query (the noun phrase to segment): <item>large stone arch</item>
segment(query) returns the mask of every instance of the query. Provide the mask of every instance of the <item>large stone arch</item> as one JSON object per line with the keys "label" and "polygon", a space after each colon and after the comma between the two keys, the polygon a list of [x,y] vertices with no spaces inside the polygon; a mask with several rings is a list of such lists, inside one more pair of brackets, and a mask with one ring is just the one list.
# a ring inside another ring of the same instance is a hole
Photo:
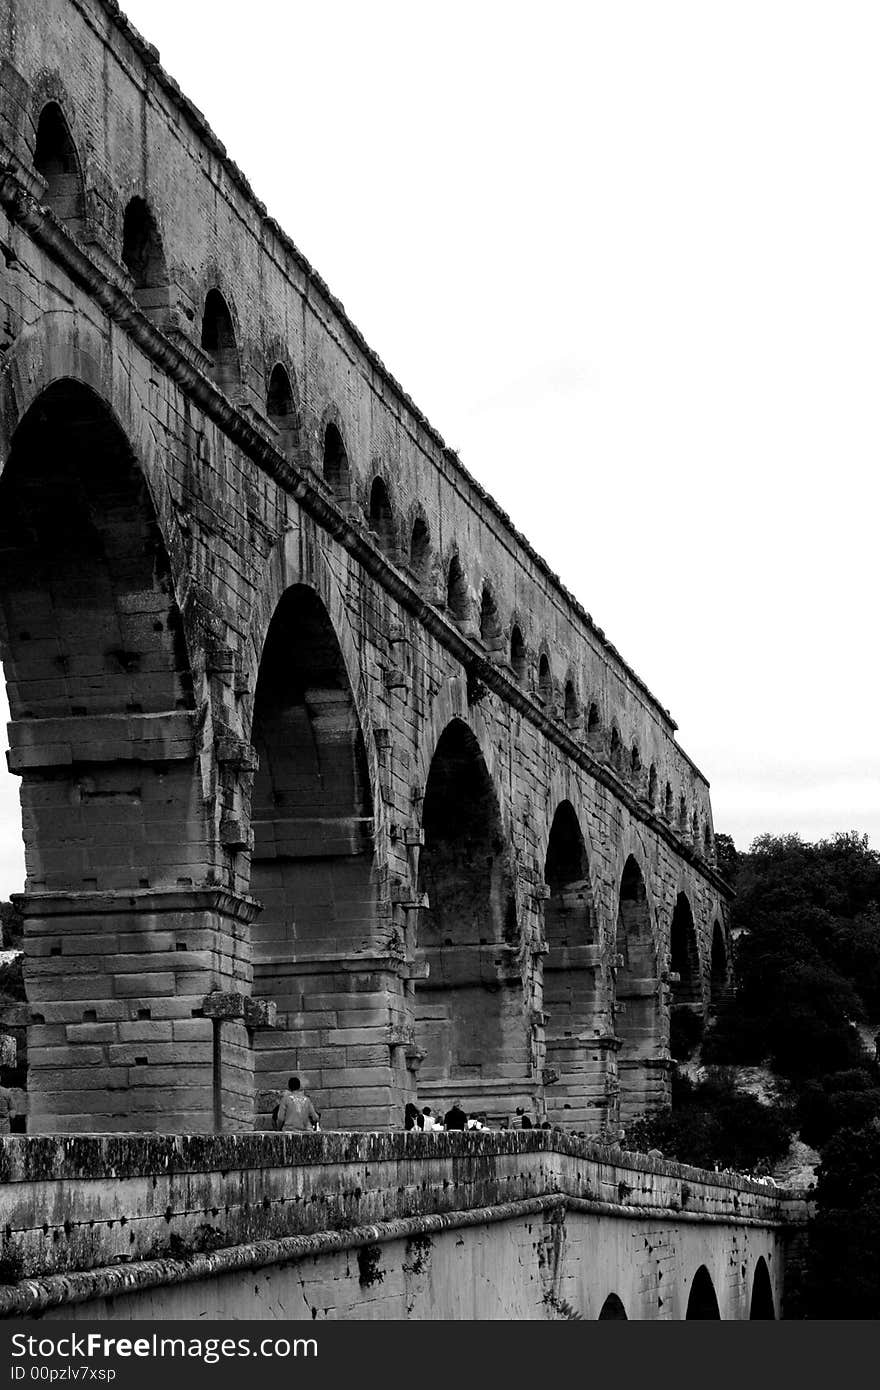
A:
{"label": "large stone arch", "polygon": [[[206,998],[246,972],[237,924],[248,908],[218,888],[217,839],[197,760],[204,732],[171,549],[139,446],[146,432],[132,387],[122,390],[99,335],[70,316],[51,326],[44,320],[15,344],[2,387],[2,524],[8,532],[2,555],[2,643],[10,694],[12,769],[21,773],[29,875],[24,899],[26,983],[30,1005],[30,1127],[37,1130],[204,1129],[235,1127],[249,1116],[248,1087],[227,1087],[231,1037],[204,1015]],[[176,1067],[175,1019],[189,1024],[187,1066]],[[153,1019],[158,980],[164,1003]],[[136,421],[131,435],[120,419]]]}
{"label": "large stone arch", "polygon": [[605,1080],[604,1056],[599,1042],[603,1031],[597,983],[602,953],[585,836],[572,803],[565,798],[558,803],[548,837],[542,873],[548,895],[544,902],[544,927],[547,949],[543,970],[543,1011],[545,1018],[545,1099],[549,1121],[574,1129],[585,1130],[595,1118],[595,1108],[604,1106]]}
{"label": "large stone arch", "polygon": [[419,1097],[437,1108],[459,1098],[467,1110],[484,1110],[496,1117],[506,1116],[516,1103],[531,1102],[530,1034],[524,996],[516,889],[509,838],[505,828],[500,799],[479,740],[470,724],[455,714],[439,735],[429,766],[422,805],[419,893],[423,895],[417,934],[419,972],[413,1000],[417,1049],[422,1055],[418,1084]]}
{"label": "large stone arch", "polygon": [[252,838],[250,891],[263,908],[252,929],[254,995],[276,1002],[277,1026],[254,1036],[258,1116],[265,1120],[291,1072],[307,1071],[310,1091],[323,1111],[334,1111],[333,1126],[373,1123],[371,1093],[391,1084],[387,1066],[370,1064],[367,1051],[379,1040],[368,1027],[362,1040],[345,1036],[362,1002],[350,972],[357,961],[387,951],[378,920],[374,844],[373,799],[364,738],[341,649],[328,612],[314,588],[297,583],[284,591],[267,630],[254,698],[251,738],[256,757],[251,808]]}
{"label": "large stone arch", "polygon": [[774,1301],[772,1285],[768,1268],[765,1258],[761,1255],[757,1261],[753,1274],[749,1311],[749,1320],[775,1320],[777,1315]]}
{"label": "large stone arch", "polygon": [[678,892],[669,921],[670,1042],[671,1053],[676,1060],[686,1060],[701,1036],[705,1023],[705,1009],[703,997],[703,974],[699,935],[690,895],[683,890]]}
{"label": "large stone arch", "polygon": [[624,862],[619,882],[616,922],[614,983],[614,1028],[618,1044],[617,1063],[620,1120],[625,1125],[637,1117],[666,1103],[668,1095],[670,1066],[665,1036],[666,1028],[654,909],[642,863],[631,853]]}

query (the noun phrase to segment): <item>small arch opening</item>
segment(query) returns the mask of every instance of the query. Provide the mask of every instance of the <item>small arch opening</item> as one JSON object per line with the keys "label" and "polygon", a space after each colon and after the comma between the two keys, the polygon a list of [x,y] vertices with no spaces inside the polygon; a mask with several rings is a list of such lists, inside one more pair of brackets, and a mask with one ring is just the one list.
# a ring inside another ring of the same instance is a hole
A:
{"label": "small arch opening", "polygon": [[510,663],[515,679],[520,683],[524,682],[526,671],[526,650],[523,635],[519,626],[515,624],[512,629],[510,643]]}
{"label": "small arch opening", "polygon": [[771,1282],[767,1265],[763,1256],[758,1259],[754,1274],[749,1316],[750,1320],[775,1320],[776,1316]]}
{"label": "small arch opening", "polygon": [[453,554],[448,571],[447,579],[446,606],[450,615],[457,624],[467,621],[469,604],[467,582],[458,555]]}
{"label": "small arch opening", "polygon": [[409,567],[413,575],[419,584],[424,584],[428,578],[430,566],[430,538],[428,526],[423,518],[417,517],[414,522],[411,533],[409,555]]}
{"label": "small arch opening", "polygon": [[598,706],[595,702],[591,702],[588,709],[587,726],[587,731],[588,737],[595,739],[599,736],[601,729],[601,720]]}
{"label": "small arch opening", "polygon": [[136,196],[129,201],[124,212],[122,259],[134,283],[134,299],[144,312],[168,307],[168,275],[162,242],[153,213],[143,198]]}
{"label": "small arch opening", "polygon": [[673,808],[674,804],[673,791],[670,783],[667,781],[665,785],[664,802],[664,814],[666,819],[671,822],[673,815]]}
{"label": "small arch opening", "polygon": [[610,761],[613,768],[618,772],[622,772],[623,768],[623,745],[619,729],[616,724],[612,724],[610,744]]}
{"label": "small arch opening", "polygon": [[552,703],[553,685],[550,665],[548,656],[543,652],[539,659],[538,682],[538,695],[540,700],[546,707]]}
{"label": "small arch opening", "polygon": [[658,778],[656,764],[652,763],[649,770],[647,797],[649,804],[653,807],[657,804]]}
{"label": "small arch opening", "polygon": [[81,164],[65,116],[57,102],[51,101],[44,106],[39,116],[33,167],[47,183],[46,204],[54,215],[76,233],[81,232],[84,213],[84,188]]}
{"label": "small arch opening", "polygon": [[376,477],[372,484],[369,502],[369,528],[376,538],[380,547],[386,555],[393,555],[396,550],[396,527],[387,487],[382,477]]}
{"label": "small arch opening", "polygon": [[291,381],[287,371],[281,363],[277,363],[272,370],[268,386],[266,412],[268,417],[279,433],[279,444],[284,453],[290,454],[295,451],[298,441],[298,421]]}
{"label": "small arch opening", "polygon": [[621,1300],[615,1293],[610,1293],[606,1299],[598,1316],[598,1320],[628,1320],[628,1316]]}
{"label": "small arch opening", "polygon": [[497,650],[499,644],[503,645],[500,619],[496,602],[489,583],[484,583],[481,600],[480,627],[480,636],[485,645],[492,651]]}
{"label": "small arch opening", "polygon": [[712,1280],[707,1269],[703,1264],[697,1271],[694,1277],[689,1296],[686,1314],[686,1320],[720,1320],[720,1313],[716,1294]]}
{"label": "small arch opening", "polygon": [[346,501],[350,500],[350,471],[348,458],[344,442],[340,431],[334,423],[330,421],[325,430],[322,468],[324,480],[337,498]]}
{"label": "small arch opening", "polygon": [[635,740],[632,744],[630,752],[630,775],[634,783],[638,783],[641,777],[642,771],[642,761],[638,744]]}
{"label": "small arch opening", "polygon": [[564,696],[564,708],[565,720],[569,728],[575,728],[580,720],[580,708],[575,687],[573,680],[569,678],[566,682]]}
{"label": "small arch opening", "polygon": [[704,854],[707,859],[711,860],[714,856],[714,846],[712,834],[710,826],[707,820],[704,828],[703,843]]}
{"label": "small arch opening", "polygon": [[679,797],[678,824],[679,829],[682,833],[686,833],[687,829],[687,811],[685,798],[683,794]]}
{"label": "small arch opening", "polygon": [[201,345],[211,361],[213,379],[218,388],[229,396],[234,396],[240,385],[241,378],[239,358],[232,319],[227,303],[218,289],[212,287],[206,298],[202,320]]}

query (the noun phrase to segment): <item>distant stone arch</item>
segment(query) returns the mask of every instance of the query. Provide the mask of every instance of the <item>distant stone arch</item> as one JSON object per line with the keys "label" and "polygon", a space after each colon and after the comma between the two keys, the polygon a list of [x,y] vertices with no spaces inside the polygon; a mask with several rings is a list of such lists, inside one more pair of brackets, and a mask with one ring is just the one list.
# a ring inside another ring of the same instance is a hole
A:
{"label": "distant stone arch", "polygon": [[396,558],[397,548],[397,529],[387,485],[381,476],[375,476],[370,491],[368,517],[369,527],[383,552],[392,558]]}
{"label": "distant stone arch", "polygon": [[122,259],[133,281],[135,302],[147,316],[157,316],[169,306],[168,270],[160,232],[151,208],[141,196],[135,196],[129,200],[124,212],[123,222]]}
{"label": "distant stone arch", "polygon": [[340,427],[331,419],[325,425],[322,455],[322,471],[324,480],[337,499],[346,502],[351,501],[351,474],[348,456]]}
{"label": "distant stone arch", "polygon": [[510,644],[510,664],[515,678],[519,683],[523,683],[526,673],[526,650],[523,635],[519,624],[514,624],[511,631]]}
{"label": "distant stone arch", "polygon": [[603,1304],[598,1316],[598,1320],[629,1320],[623,1303],[617,1294],[613,1292],[608,1295]]}
{"label": "distant stone arch", "polygon": [[431,554],[430,531],[426,520],[421,516],[416,516],[411,529],[409,549],[409,568],[414,578],[419,585],[423,585],[427,582],[430,572]]}
{"label": "distant stone arch", "polygon": [[46,203],[55,216],[76,235],[82,235],[85,211],[84,183],[81,162],[66,118],[58,101],[49,101],[43,107],[38,118],[34,162],[34,168],[47,184]]}
{"label": "distant stone arch", "polygon": [[729,965],[727,947],[721,923],[716,919],[713,924],[710,964],[710,1002],[714,1008],[725,999],[729,992]]}
{"label": "distant stone arch", "polygon": [[[253,928],[254,996],[275,999],[281,1018],[276,1028],[255,1034],[255,1081],[258,1093],[258,1114],[266,1128],[274,1097],[284,1089],[297,1049],[305,1047],[309,1022],[303,987],[322,961],[327,991],[344,997],[351,985],[351,975],[331,962],[373,946],[375,903],[373,798],[364,739],[340,646],[328,612],[314,588],[295,583],[283,593],[265,635],[256,688],[251,738],[259,762],[253,784],[251,826],[253,834],[250,891],[264,906]],[[335,1112],[339,1123],[358,1119],[357,1107],[345,1101],[345,1054],[340,1050],[335,1070],[329,1063],[321,1069],[321,1107]]]}
{"label": "distant stone arch", "polygon": [[695,1274],[689,1294],[685,1320],[720,1320],[720,1311],[714,1285],[706,1265],[701,1265]]}
{"label": "distant stone arch", "polygon": [[603,1087],[603,1062],[593,1058],[596,1017],[596,919],[585,840],[571,801],[564,800],[557,807],[551,827],[543,875],[550,894],[545,904],[544,921],[548,952],[544,962],[544,1005],[549,1018],[545,1026],[546,1050],[545,1094],[548,1120],[570,1128],[582,1129],[590,1122],[590,1107]]}
{"label": "distant stone arch", "polygon": [[296,454],[299,442],[299,421],[293,386],[289,372],[282,362],[277,362],[273,365],[269,378],[266,401],[266,413],[279,435],[278,446],[289,458]]}
{"label": "distant stone arch", "polygon": [[419,868],[419,890],[428,898],[419,915],[417,951],[430,970],[416,982],[415,1005],[416,1047],[422,1056],[417,1091],[423,1100],[461,1098],[464,1108],[506,1113],[502,1097],[525,1085],[529,1066],[528,1037],[523,1010],[521,980],[516,964],[518,928],[512,866],[497,793],[476,737],[463,719],[455,718],[443,729],[430,763],[422,810],[423,843]]}
{"label": "distant stone arch", "polygon": [[677,897],[670,925],[670,968],[672,973],[671,992],[670,1049],[673,1057],[680,1061],[687,1060],[703,1032],[704,1018],[700,956],[696,927],[689,899],[685,893],[680,892]]}
{"label": "distant stone arch", "polygon": [[614,994],[615,1032],[620,1044],[617,1061],[620,1093],[620,1118],[624,1124],[662,1103],[667,1089],[668,1062],[663,1059],[658,969],[650,906],[644,876],[635,858],[631,854],[625,862],[619,889],[616,942],[617,961]]}
{"label": "distant stone arch", "polygon": [[757,1262],[753,1278],[752,1290],[749,1316],[750,1320],[775,1320],[776,1314],[772,1288],[769,1272],[765,1259],[762,1255]]}
{"label": "distant stone arch", "polygon": [[446,608],[451,618],[459,625],[466,624],[470,618],[470,607],[468,585],[460,559],[456,551],[450,559],[447,575],[446,594]]}
{"label": "distant stone arch", "polygon": [[201,327],[201,346],[211,361],[212,375],[216,386],[231,398],[235,397],[241,382],[240,362],[232,317],[228,304],[219,289],[212,287],[206,296]]}

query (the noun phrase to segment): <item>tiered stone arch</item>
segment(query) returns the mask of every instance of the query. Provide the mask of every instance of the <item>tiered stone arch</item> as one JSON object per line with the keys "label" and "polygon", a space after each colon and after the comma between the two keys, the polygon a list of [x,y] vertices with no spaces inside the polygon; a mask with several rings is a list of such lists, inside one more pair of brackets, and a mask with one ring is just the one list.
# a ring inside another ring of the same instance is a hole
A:
{"label": "tiered stone arch", "polygon": [[547,1119],[569,1130],[593,1130],[608,1123],[606,1080],[608,1065],[608,1017],[603,1006],[603,945],[598,906],[599,891],[589,837],[587,814],[576,775],[560,768],[553,777],[539,848],[546,897],[544,901],[544,994],[542,998],[545,1043],[544,1092]]}
{"label": "tiered stone arch", "polygon": [[291,531],[276,549],[252,625],[250,646],[254,689],[247,722],[255,755],[251,812],[253,844],[249,888],[263,909],[253,928],[254,995],[276,1003],[276,1027],[254,1034],[257,1122],[264,1125],[290,1073],[302,1074],[328,1127],[365,1128],[392,1124],[396,1099],[405,1087],[402,1063],[389,1045],[389,1022],[402,1004],[397,954],[391,950],[392,923],[382,902],[387,895],[385,820],[378,749],[355,637],[337,580],[320,551]]}
{"label": "tiered stone arch", "polygon": [[495,777],[495,751],[481,719],[449,683],[434,707],[430,759],[422,754],[424,773],[418,882],[417,975],[412,998],[416,1048],[421,1057],[418,1079],[418,1099],[437,1108],[459,1098],[467,1111],[486,1110],[491,1117],[507,1116],[516,1103],[529,1104],[533,1090],[529,1024],[525,1003],[516,878],[501,791]]}
{"label": "tiered stone arch", "polygon": [[641,1115],[666,1103],[669,1091],[668,1025],[661,984],[653,898],[644,868],[645,858],[631,852],[626,854],[620,874],[616,911],[614,984],[614,1031],[618,1042],[617,1063],[620,1120],[624,1126]]}
{"label": "tiered stone arch", "polygon": [[[7,529],[2,558],[2,649],[11,705],[11,765],[21,776],[29,879],[24,897],[26,982],[32,1022],[29,1050],[30,1130],[236,1128],[249,1112],[248,1080],[230,1085],[241,1031],[203,1016],[205,999],[248,970],[240,935],[248,906],[218,887],[211,802],[197,756],[210,723],[191,625],[177,587],[183,558],[164,488],[154,488],[152,437],[130,380],[93,330],[65,314],[54,314],[23,333],[10,353],[0,387],[2,525]],[[174,1020],[188,1019],[187,1064],[180,1066]],[[64,1066],[56,1064],[59,1028],[65,1039]]]}

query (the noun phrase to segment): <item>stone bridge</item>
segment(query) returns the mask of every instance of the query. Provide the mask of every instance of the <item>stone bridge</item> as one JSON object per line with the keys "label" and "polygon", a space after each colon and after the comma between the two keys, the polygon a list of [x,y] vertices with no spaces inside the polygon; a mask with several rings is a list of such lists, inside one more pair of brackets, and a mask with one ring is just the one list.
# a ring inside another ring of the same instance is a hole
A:
{"label": "stone bridge", "polygon": [[0,1221],[5,1231],[4,1257],[15,1248],[30,1276],[13,1287],[0,1287],[0,1317],[164,1320],[184,1318],[347,1319],[415,1318],[498,1319],[767,1319],[781,1316],[785,1263],[791,1238],[804,1218],[804,1205],[796,1194],[614,1150],[550,1131],[504,1133],[30,1137],[0,1140]]}
{"label": "stone bridge", "polygon": [[701,1020],[728,982],[727,888],[716,867],[708,784],[677,742],[672,718],[384,368],[330,291],[266,211],[219,141],[111,0],[0,0],[0,648],[10,703],[9,769],[22,780],[29,1132],[246,1131],[263,1125],[289,1072],[301,1072],[329,1130],[399,1128],[405,1101],[442,1106],[454,1098],[499,1120],[520,1105],[566,1129],[602,1139],[669,1096],[670,1028],[677,1015]]}

